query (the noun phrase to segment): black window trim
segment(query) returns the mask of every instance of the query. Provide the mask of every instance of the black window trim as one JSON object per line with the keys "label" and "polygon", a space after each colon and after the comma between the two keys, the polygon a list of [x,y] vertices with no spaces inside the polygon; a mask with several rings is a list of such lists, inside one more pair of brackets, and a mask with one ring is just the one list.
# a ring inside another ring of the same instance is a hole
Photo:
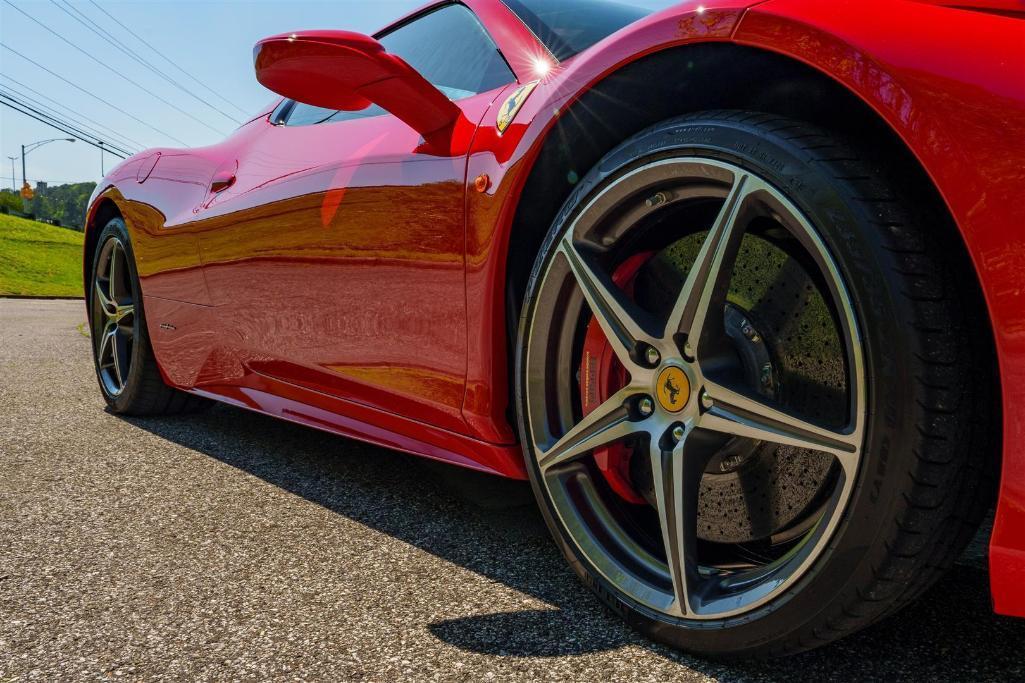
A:
{"label": "black window trim", "polygon": [[[534,38],[551,57],[555,65],[575,58],[582,51],[575,51],[571,45],[553,33],[547,41],[542,39],[530,25],[523,15],[530,15],[540,27],[546,25],[537,15],[519,0],[499,0]],[[569,52],[566,56],[561,57],[557,55]]]}
{"label": "black window trim", "polygon": [[474,10],[461,0],[446,0],[423,8],[414,14],[403,18],[371,35],[374,39],[378,40],[428,15],[452,5],[458,5],[464,7],[480,27],[499,55],[514,78],[514,82],[519,82],[516,72],[502,51],[497,40],[493,37],[492,33]]}
{"label": "black window trim", "polygon": [[[503,4],[510,12],[534,38],[537,43],[547,52],[554,64],[558,65],[562,61],[556,55],[556,48],[561,49],[570,47],[555,35],[558,44],[550,46],[546,41],[542,40],[526,21],[523,17],[510,3],[505,0],[501,0]],[[543,24],[535,14],[520,3],[516,3],[526,13],[536,18],[539,24]]]}

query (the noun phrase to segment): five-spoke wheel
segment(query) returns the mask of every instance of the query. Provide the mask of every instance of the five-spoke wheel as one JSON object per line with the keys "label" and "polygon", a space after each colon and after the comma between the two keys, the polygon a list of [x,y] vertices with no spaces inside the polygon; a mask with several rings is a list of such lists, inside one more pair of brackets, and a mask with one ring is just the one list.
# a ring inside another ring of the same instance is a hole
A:
{"label": "five-spoke wheel", "polygon": [[[773,598],[803,574],[825,542],[842,512],[859,464],[864,414],[864,385],[860,345],[852,307],[835,265],[812,226],[786,197],[764,179],[736,165],[709,159],[682,157],[654,161],[621,176],[594,196],[567,228],[548,263],[539,294],[539,306],[558,315],[535,318],[527,354],[527,393],[530,403],[530,436],[544,484],[561,518],[595,569],[639,602],[670,615],[695,619],[718,618],[746,611]],[[846,421],[838,425],[817,423],[763,395],[746,383],[743,362],[726,329],[731,277],[747,231],[777,235],[818,268],[816,296],[827,302],[843,342],[839,360],[847,370]],[[779,446],[767,458],[808,451],[830,455],[839,465],[823,504],[808,513],[818,515],[808,529],[767,562],[702,563],[698,531],[700,486],[712,460],[725,448],[737,451],[739,440]],[[613,282],[614,268],[633,252],[617,252],[618,243],[639,240],[654,254],[697,231],[700,245],[666,315],[660,317]],[[572,327],[557,323],[581,318],[596,321],[626,376],[626,383],[584,416],[559,411],[560,396],[569,386],[562,364],[574,356]],[[598,449],[623,440],[632,441],[632,457],[643,451],[647,468],[661,549],[653,546],[634,530],[643,514],[623,514],[621,501],[603,499],[600,487],[582,483],[589,475],[585,461]],[[709,205],[717,206],[709,225],[702,225],[695,215],[710,216]],[[650,234],[628,234],[630,226]]]}
{"label": "five-spoke wheel", "polygon": [[107,394],[115,398],[123,392],[129,375],[135,334],[135,304],[132,292],[131,275],[128,265],[128,259],[124,245],[119,237],[111,236],[101,245],[93,283],[92,310],[95,354],[101,380]]}

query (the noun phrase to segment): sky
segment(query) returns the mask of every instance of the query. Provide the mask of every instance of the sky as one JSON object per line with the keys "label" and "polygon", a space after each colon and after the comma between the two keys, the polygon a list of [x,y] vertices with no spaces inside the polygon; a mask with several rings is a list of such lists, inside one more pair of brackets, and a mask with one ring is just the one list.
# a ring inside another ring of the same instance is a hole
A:
{"label": "sky", "polygon": [[[13,92],[78,118],[78,122],[118,139],[133,150],[156,146],[200,146],[218,141],[275,97],[256,81],[252,66],[252,47],[260,38],[292,30],[330,28],[372,33],[422,4],[426,0],[276,0],[272,1],[138,0],[0,0],[0,44],[0,92]],[[32,185],[41,180],[53,184],[101,179],[101,151],[81,141],[70,143],[60,141],[44,145],[26,155],[27,177]],[[21,187],[20,145],[66,135],[11,109],[0,105],[0,187],[11,187],[11,156],[19,156],[15,163],[16,186]],[[169,82],[126,53],[133,52],[179,85]],[[635,5],[664,6],[666,0],[633,0]],[[106,153],[103,164],[108,170],[118,159]],[[24,59],[28,58],[58,75],[53,75]]]}
{"label": "sky", "polygon": [[[95,123],[108,127],[136,149],[157,146],[183,146],[171,136],[193,146],[215,143],[275,96],[256,82],[252,65],[252,45],[265,36],[298,29],[335,28],[371,33],[422,4],[424,0],[335,0],[328,2],[277,0],[272,2],[232,1],[145,1],[71,0],[70,9],[64,0],[0,0],[0,42],[101,98],[95,99],[0,46],[0,85],[66,112],[35,92],[54,99],[90,127],[106,132]],[[101,151],[83,142],[52,142],[29,153],[26,158],[28,181],[66,182],[97,181],[101,178]],[[20,145],[65,135],[5,106],[0,109],[0,187],[11,187],[11,162],[7,156],[19,156],[15,163],[16,185],[21,186]],[[89,29],[85,15],[121,44],[231,118],[192,97],[143,66]],[[199,85],[107,17],[97,4],[204,85]],[[16,10],[23,11],[112,68],[107,69]],[[120,73],[187,113],[183,114],[115,74]],[[104,104],[104,99],[163,132],[159,133]],[[106,169],[119,160],[107,154]]]}

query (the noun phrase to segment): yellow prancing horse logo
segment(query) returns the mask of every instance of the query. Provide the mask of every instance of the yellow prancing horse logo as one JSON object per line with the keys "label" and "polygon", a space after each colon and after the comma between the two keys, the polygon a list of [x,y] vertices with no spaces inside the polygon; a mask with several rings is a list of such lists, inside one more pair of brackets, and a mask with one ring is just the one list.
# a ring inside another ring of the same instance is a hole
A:
{"label": "yellow prancing horse logo", "polygon": [[511,123],[528,97],[536,87],[539,81],[533,81],[517,88],[503,104],[499,110],[497,121],[497,126],[499,133],[504,133]]}
{"label": "yellow prancing horse logo", "polygon": [[660,404],[668,412],[679,412],[687,405],[690,395],[690,384],[687,376],[683,370],[677,367],[670,366],[665,368],[659,373],[656,384],[656,393]]}

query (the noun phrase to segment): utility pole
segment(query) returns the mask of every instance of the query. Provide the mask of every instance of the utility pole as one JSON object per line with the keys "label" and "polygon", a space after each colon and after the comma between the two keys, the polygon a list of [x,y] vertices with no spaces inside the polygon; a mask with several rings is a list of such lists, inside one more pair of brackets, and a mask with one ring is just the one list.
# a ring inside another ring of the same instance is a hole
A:
{"label": "utility pole", "polygon": [[8,156],[8,158],[11,162],[12,166],[12,173],[11,177],[12,189],[17,192],[16,180],[15,171],[15,162],[18,158],[16,154],[15,156]]}
{"label": "utility pole", "polygon": [[104,145],[103,141],[99,141],[100,152],[101,168],[101,178],[105,177],[104,162],[104,150],[103,145]]}
{"label": "utility pole", "polygon": [[75,138],[52,138],[31,143],[27,145],[21,145],[22,174],[23,188],[27,185],[26,176],[26,165],[25,158],[27,154],[44,145],[58,141],[64,141],[72,143],[76,142]]}

